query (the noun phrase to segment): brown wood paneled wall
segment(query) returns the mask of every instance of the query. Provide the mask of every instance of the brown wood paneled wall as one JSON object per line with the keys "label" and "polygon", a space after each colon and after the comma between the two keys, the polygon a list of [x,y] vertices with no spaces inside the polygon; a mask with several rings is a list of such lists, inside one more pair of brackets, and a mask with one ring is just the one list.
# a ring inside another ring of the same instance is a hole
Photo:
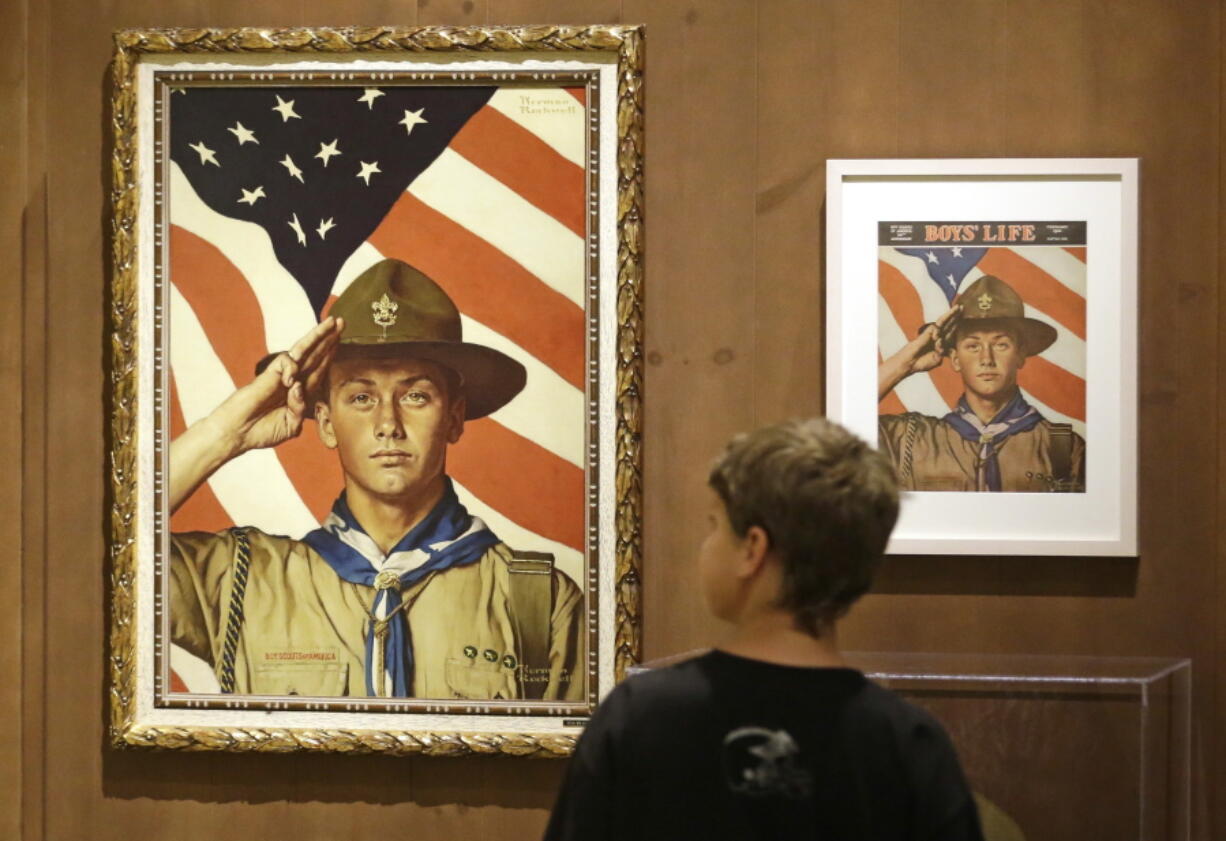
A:
{"label": "brown wood paneled wall", "polygon": [[[6,277],[10,301],[0,318],[0,386],[9,396],[9,411],[0,416],[0,457],[10,466],[0,483],[0,526],[10,537],[9,563],[0,568],[0,593],[4,593],[0,616],[0,633],[10,642],[0,650],[0,670],[9,677],[0,688],[0,756],[11,757],[16,761],[0,763],[0,835],[16,837],[21,827],[22,797],[21,763],[23,730],[20,713],[22,709],[22,571],[19,559],[23,556],[21,500],[22,332],[21,282],[23,263],[24,211],[29,202],[26,174],[27,45],[23,40],[0,56],[0,114],[8,116],[9,130],[0,135],[0,183],[7,185],[0,195],[0,276]],[[25,8],[0,8],[0,26],[7,31],[25,32],[26,22]]]}
{"label": "brown wood paneled wall", "polygon": [[538,837],[565,764],[558,762],[112,753],[104,747],[105,369],[107,136],[109,33],[119,27],[411,23],[641,22],[648,25],[648,228],[645,576],[646,655],[654,657],[704,645],[720,634],[692,585],[692,556],[701,532],[706,462],[733,431],[822,409],[824,161],[832,157],[1137,156],[1142,159],[1140,306],[1141,557],[1135,560],[910,558],[888,561],[876,590],[845,623],[848,649],[1187,656],[1195,663],[1195,830],[1201,840],[1226,834],[1226,680],[1226,534],[1226,464],[1225,311],[1219,290],[1226,267],[1222,114],[1223,38],[1221,5],[1213,0],[723,0],[338,0],[325,4],[267,0],[11,0],[0,5],[0,26],[15,36],[0,61],[0,272],[9,295],[0,310],[0,385],[10,397],[0,427],[0,526],[9,536],[8,560],[0,570],[0,771],[0,837],[21,839],[250,838],[308,840],[348,837],[529,838]]}

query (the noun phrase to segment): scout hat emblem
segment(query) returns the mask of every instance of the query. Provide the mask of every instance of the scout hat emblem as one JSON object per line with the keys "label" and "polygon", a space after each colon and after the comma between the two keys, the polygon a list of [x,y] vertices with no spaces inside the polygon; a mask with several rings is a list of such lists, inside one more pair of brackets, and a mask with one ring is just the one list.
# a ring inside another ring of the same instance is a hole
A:
{"label": "scout hat emblem", "polygon": [[390,299],[385,291],[379,300],[371,303],[374,324],[383,327],[383,338],[386,339],[387,328],[394,325],[396,321],[396,313],[399,308],[398,304]]}
{"label": "scout hat emblem", "polygon": [[986,312],[991,309],[992,301],[992,297],[986,293],[979,297],[977,306],[981,311]]}

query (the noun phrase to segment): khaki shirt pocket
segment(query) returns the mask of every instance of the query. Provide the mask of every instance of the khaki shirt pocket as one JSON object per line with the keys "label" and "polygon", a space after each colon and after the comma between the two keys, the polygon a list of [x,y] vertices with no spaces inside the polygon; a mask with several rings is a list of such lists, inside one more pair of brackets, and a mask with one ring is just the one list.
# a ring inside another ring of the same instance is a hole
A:
{"label": "khaki shirt pocket", "polygon": [[251,693],[264,695],[332,697],[347,695],[348,683],[348,664],[341,662],[294,662],[290,663],[266,663],[257,665],[252,675]]}
{"label": "khaki shirt pocket", "polygon": [[445,680],[454,697],[469,699],[484,699],[507,698],[507,680],[511,672],[498,662],[487,662],[483,660],[464,660],[449,658],[445,666]]}
{"label": "khaki shirt pocket", "polygon": [[969,481],[965,476],[941,475],[925,475],[921,473],[915,479],[916,491],[965,491],[974,489],[974,483]]}

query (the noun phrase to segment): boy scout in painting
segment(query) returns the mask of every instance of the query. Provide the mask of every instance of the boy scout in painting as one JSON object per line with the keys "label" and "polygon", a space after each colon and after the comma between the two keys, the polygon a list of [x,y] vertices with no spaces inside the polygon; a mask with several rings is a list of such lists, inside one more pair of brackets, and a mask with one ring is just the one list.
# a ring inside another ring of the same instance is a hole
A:
{"label": "boy scout in painting", "polygon": [[1057,339],[1055,327],[1024,315],[1023,302],[1013,288],[990,274],[972,283],[955,301],[954,307],[879,366],[879,400],[887,396],[906,376],[935,369],[949,356],[952,369],[961,375],[965,391],[954,410],[940,419],[916,413],[879,416],[880,445],[893,461],[902,489],[925,491],[1085,492],[1085,441],[1067,424],[1049,422],[1023,398],[1016,379],[1027,358],[1041,353]]}
{"label": "boy scout in painting", "polygon": [[513,552],[459,502],[445,471],[447,447],[460,438],[465,420],[485,416],[509,402],[526,384],[523,366],[496,350],[462,341],[459,314],[447,294],[426,276],[400,261],[384,260],[360,276],[335,302],[327,319],[171,444],[169,493],[172,512],[221,465],[247,450],[274,446],[299,434],[310,409],[324,445],[338,452],[345,488],[323,525],[299,540],[245,528],[214,534],[172,534],[169,573],[171,641],[214,666],[223,692],[275,695],[507,699],[574,699],[583,697],[582,592],[542,554]]}

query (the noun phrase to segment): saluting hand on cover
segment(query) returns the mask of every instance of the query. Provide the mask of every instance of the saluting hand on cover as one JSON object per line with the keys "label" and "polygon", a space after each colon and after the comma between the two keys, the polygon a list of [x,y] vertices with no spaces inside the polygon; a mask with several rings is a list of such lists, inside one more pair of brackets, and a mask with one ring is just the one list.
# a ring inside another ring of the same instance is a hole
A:
{"label": "saluting hand on cover", "polygon": [[922,330],[916,337],[879,365],[878,388],[879,401],[892,391],[903,379],[915,373],[927,372],[938,367],[952,348],[952,332],[962,308],[962,304],[956,304]]}
{"label": "saluting hand on cover", "polygon": [[249,450],[272,447],[297,436],[301,431],[307,409],[306,396],[315,393],[335,355],[344,324],[343,319],[328,317],[299,339],[289,351],[279,354],[248,384],[238,389],[210,414],[193,425],[172,442],[170,450],[170,511],[174,511],[214,472],[225,463]]}

